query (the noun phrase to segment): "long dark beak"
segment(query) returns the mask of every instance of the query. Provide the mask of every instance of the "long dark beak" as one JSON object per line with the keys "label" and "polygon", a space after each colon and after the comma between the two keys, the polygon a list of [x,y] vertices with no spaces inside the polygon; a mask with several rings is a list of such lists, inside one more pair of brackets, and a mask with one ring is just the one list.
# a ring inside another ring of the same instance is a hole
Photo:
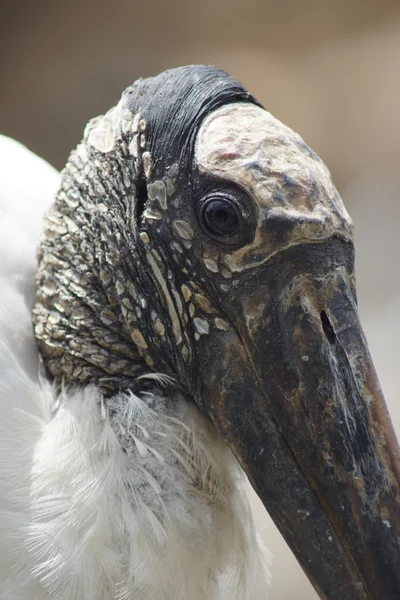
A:
{"label": "long dark beak", "polygon": [[400,600],[400,457],[398,445],[358,318],[353,282],[353,251],[350,245],[335,238],[324,244],[294,247],[277,257],[254,279],[249,278],[228,304],[235,309],[227,316],[235,327],[219,336],[206,371],[207,377],[202,393],[209,398],[208,412],[223,436],[228,441],[255,489],[321,598],[332,600]]}

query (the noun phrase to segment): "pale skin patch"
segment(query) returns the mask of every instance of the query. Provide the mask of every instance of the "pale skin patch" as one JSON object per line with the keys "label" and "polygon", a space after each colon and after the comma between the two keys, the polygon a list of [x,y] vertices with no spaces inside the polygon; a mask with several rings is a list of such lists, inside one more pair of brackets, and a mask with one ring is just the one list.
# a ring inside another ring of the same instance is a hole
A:
{"label": "pale skin patch", "polygon": [[120,102],[114,107],[109,110],[106,114],[91,120],[88,124],[85,130],[84,136],[88,144],[93,148],[103,153],[107,153],[113,150],[115,145],[122,134],[127,132],[135,134],[138,130],[139,122],[139,115],[133,115],[126,105],[126,99],[123,95]]}
{"label": "pale skin patch", "polygon": [[168,177],[166,181],[166,188],[167,194],[168,196],[172,196],[174,193],[176,188],[175,187],[175,179],[173,178]]}
{"label": "pale skin patch", "polygon": [[219,272],[219,268],[217,262],[212,258],[203,258],[203,262],[206,268],[213,273],[217,273]]}
{"label": "pale skin patch", "polygon": [[173,333],[175,339],[177,344],[180,344],[182,341],[182,337],[180,324],[179,319],[165,281],[160,270],[151,254],[148,252],[146,252],[146,259],[154,274],[163,292],[166,302],[168,312],[171,320]]}
{"label": "pale skin patch", "polygon": [[150,240],[149,239],[148,234],[146,232],[142,232],[141,231],[140,236],[142,240],[145,245],[148,245]]}
{"label": "pale skin patch", "polygon": [[137,158],[139,153],[139,144],[138,135],[137,133],[133,135],[131,142],[129,145],[129,151],[131,154],[133,158]]}
{"label": "pale skin patch", "polygon": [[159,211],[155,210],[151,207],[148,207],[143,213],[143,219],[150,219],[158,221],[158,220],[162,220],[162,215]]}
{"label": "pale skin patch", "polygon": [[[322,241],[337,235],[351,242],[353,236],[353,224],[332,182],[329,171],[318,157],[310,150],[299,136],[260,107],[245,102],[223,106],[206,117],[201,126],[196,141],[195,156],[200,172],[230,181],[247,191],[258,207],[258,221],[253,242],[239,249],[225,254],[224,265],[226,272],[238,271],[258,266],[266,261],[274,254],[296,244]],[[292,225],[290,231],[279,244],[270,233],[274,218],[287,219]]]}
{"label": "pale skin patch", "polygon": [[218,329],[226,331],[230,328],[230,325],[226,321],[221,318],[218,317],[214,319],[215,326],[218,328],[216,329]]}
{"label": "pale skin patch", "polygon": [[[167,206],[167,197],[166,188],[164,182],[160,180],[158,180],[148,184],[147,188],[148,196],[151,201],[157,201],[159,205],[162,210],[166,210]],[[143,157],[144,160],[144,154]]]}
{"label": "pale skin patch", "polygon": [[142,334],[138,329],[134,329],[131,333],[131,337],[134,342],[139,348],[143,349],[147,349],[147,344]]}
{"label": "pale skin patch", "polygon": [[201,294],[196,293],[194,296],[194,302],[198,308],[199,308],[204,312],[208,314],[211,314],[215,312],[215,310],[212,306],[210,302],[206,297]]}
{"label": "pale skin patch", "polygon": [[144,152],[142,157],[144,170],[146,178],[149,179],[151,175],[152,169],[152,158],[149,152]]}
{"label": "pale skin patch", "polygon": [[146,353],[145,358],[146,364],[151,368],[155,367],[154,366],[154,362],[151,356],[147,354]]}
{"label": "pale skin patch", "polygon": [[193,230],[188,222],[184,220],[175,220],[172,225],[173,232],[182,242],[189,241],[193,239],[194,234]]}
{"label": "pale skin patch", "polygon": [[90,121],[85,131],[85,136],[89,145],[101,152],[110,152],[113,148],[116,142],[118,134],[117,128],[119,117],[120,106],[118,105],[111,109],[104,116],[98,117]]}
{"label": "pale skin patch", "polygon": [[160,320],[161,319],[156,319],[155,323],[154,324],[154,328],[155,332],[160,336],[158,337],[163,337],[165,333],[165,328],[163,324]]}
{"label": "pale skin patch", "polygon": [[195,328],[200,335],[208,334],[209,332],[209,323],[204,319],[202,319],[197,317],[193,320]]}
{"label": "pale skin patch", "polygon": [[181,287],[182,292],[184,296],[185,301],[188,302],[190,301],[192,294],[191,290],[190,289],[187,285],[183,284]]}

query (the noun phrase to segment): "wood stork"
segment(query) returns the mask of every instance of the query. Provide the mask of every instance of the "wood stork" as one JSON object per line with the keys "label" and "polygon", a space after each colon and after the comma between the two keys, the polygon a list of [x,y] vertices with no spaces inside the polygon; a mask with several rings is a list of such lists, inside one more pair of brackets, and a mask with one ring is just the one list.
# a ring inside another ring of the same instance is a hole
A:
{"label": "wood stork", "polygon": [[[0,478],[0,598],[11,600],[205,600],[265,598],[268,573],[243,492],[241,465],[319,594],[329,600],[392,600],[400,598],[399,450],[357,317],[354,276],[353,226],[325,166],[300,137],[269,114],[238,82],[214,67],[198,66],[174,69],[151,79],[137,81],[107,114],[89,122],[82,142],[71,155],[61,177],[11,141],[2,141],[0,360],[1,369]],[[35,289],[35,247],[42,214],[57,190],[55,200],[47,210],[39,246]]]}

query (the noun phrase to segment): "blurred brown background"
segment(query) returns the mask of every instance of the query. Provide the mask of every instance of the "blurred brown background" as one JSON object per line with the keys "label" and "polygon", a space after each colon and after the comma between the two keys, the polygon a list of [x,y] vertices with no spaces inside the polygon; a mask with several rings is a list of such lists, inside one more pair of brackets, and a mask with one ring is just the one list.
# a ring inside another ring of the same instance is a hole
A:
{"label": "blurred brown background", "polygon": [[[222,67],[244,83],[272,113],[301,134],[329,166],[357,227],[358,275],[360,306],[371,348],[396,425],[400,431],[400,408],[396,403],[400,390],[397,374],[399,354],[395,339],[400,332],[400,280],[399,276],[400,174],[400,4],[398,0],[282,0],[181,0],[144,2],[137,0],[97,0],[58,2],[54,0],[24,0],[0,9],[0,132],[16,138],[61,169],[69,152],[78,142],[88,119],[105,111],[118,100],[122,90],[140,76],[146,77],[173,66],[192,63],[211,63]],[[254,500],[257,521],[273,557],[270,600],[313,600],[316,596],[259,503]]]}

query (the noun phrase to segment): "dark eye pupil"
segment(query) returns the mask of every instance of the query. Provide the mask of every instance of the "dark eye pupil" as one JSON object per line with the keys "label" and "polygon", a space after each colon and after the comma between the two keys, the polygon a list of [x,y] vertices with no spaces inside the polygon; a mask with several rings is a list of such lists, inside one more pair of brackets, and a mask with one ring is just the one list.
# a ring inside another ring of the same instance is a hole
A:
{"label": "dark eye pupil", "polygon": [[224,209],[219,209],[215,211],[214,216],[215,221],[222,224],[226,223],[229,219],[230,215],[228,211]]}
{"label": "dark eye pupil", "polygon": [[235,208],[229,201],[221,200],[211,200],[206,205],[204,209],[204,217],[205,223],[210,232],[217,235],[234,235],[238,230],[239,222],[237,213]]}

